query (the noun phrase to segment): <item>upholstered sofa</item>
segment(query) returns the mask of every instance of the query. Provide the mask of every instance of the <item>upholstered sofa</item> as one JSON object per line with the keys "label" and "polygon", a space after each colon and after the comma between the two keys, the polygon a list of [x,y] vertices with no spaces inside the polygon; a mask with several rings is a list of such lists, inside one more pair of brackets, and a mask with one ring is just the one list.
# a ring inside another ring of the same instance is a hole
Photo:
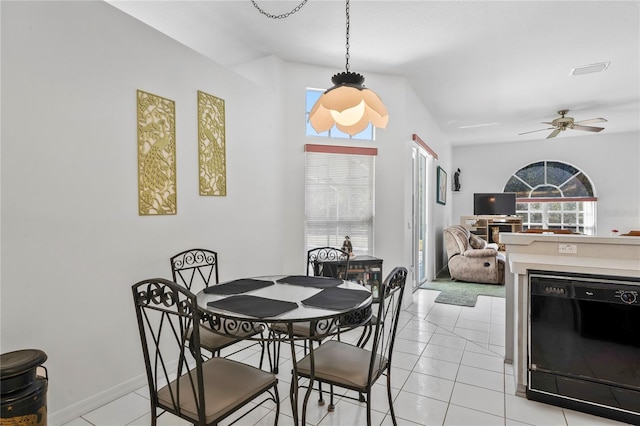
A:
{"label": "upholstered sofa", "polygon": [[448,257],[448,268],[452,279],[469,282],[493,284],[504,284],[505,258],[504,253],[498,252],[496,244],[491,244],[473,234],[467,229],[459,224],[447,228],[443,231],[444,241]]}

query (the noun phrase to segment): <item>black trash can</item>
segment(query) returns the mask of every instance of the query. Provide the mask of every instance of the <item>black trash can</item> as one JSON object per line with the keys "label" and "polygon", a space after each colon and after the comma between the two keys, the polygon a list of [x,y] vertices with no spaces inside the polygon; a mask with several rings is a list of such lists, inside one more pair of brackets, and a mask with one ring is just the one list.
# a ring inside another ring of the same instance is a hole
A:
{"label": "black trash can", "polygon": [[37,368],[47,360],[47,356],[43,351],[35,349],[27,349],[7,353],[0,355],[0,397],[1,401],[0,420],[0,425],[47,425],[47,408],[46,397],[48,385],[48,375],[45,367],[45,377],[37,375]]}

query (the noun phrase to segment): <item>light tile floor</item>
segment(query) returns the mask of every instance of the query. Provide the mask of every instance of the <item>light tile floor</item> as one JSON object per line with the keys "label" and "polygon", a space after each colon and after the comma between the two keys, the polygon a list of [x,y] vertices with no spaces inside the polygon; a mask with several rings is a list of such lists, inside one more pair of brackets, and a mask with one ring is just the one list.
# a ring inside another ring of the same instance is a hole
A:
{"label": "light tile floor", "polygon": [[[505,330],[505,298],[479,296],[475,308],[434,303],[439,291],[420,289],[413,296],[413,303],[402,313],[394,353],[392,372],[392,384],[397,421],[400,426],[419,425],[537,425],[544,426],[567,425],[618,425],[622,423],[528,400],[514,395],[513,371],[510,365],[503,364]],[[148,393],[146,386],[68,423],[67,426],[105,426],[150,425],[150,413]],[[308,406],[307,424],[322,426],[353,426],[366,424],[366,409],[364,404],[347,399],[337,399],[335,411],[330,414],[325,407],[319,407],[313,394]],[[280,425],[293,425],[289,400],[289,389],[291,364],[283,349],[279,377],[279,391],[281,400]],[[376,385],[372,400],[372,422],[376,425],[391,425],[384,378]],[[274,425],[274,404],[259,407],[236,424],[252,426]],[[232,357],[257,366],[260,353],[249,348]],[[158,425],[188,425],[189,423],[166,413],[158,419]],[[234,418],[222,423],[227,426]]]}

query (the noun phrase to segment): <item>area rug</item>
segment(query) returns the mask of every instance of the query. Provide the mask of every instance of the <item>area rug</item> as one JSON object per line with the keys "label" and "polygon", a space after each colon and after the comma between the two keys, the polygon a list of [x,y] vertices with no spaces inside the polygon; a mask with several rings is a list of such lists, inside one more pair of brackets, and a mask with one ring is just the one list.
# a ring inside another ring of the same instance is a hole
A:
{"label": "area rug", "polygon": [[419,288],[425,289],[436,290],[441,292],[434,301],[438,303],[474,307],[477,301],[477,296],[481,295],[505,298],[505,285],[499,285],[472,283],[459,281],[452,281],[448,274],[443,274],[434,280],[426,283]]}

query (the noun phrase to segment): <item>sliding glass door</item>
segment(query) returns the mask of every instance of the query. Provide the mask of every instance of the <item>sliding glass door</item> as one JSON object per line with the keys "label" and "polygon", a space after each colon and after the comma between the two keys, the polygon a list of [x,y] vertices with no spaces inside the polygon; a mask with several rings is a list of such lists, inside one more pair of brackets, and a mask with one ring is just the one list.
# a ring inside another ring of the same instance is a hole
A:
{"label": "sliding glass door", "polygon": [[428,165],[426,152],[415,145],[412,150],[413,178],[413,215],[412,224],[413,236],[412,240],[413,254],[412,258],[414,271],[413,290],[416,290],[421,284],[427,280],[427,234],[428,236],[427,227],[428,208],[427,197],[427,179],[428,175],[427,170]]}

